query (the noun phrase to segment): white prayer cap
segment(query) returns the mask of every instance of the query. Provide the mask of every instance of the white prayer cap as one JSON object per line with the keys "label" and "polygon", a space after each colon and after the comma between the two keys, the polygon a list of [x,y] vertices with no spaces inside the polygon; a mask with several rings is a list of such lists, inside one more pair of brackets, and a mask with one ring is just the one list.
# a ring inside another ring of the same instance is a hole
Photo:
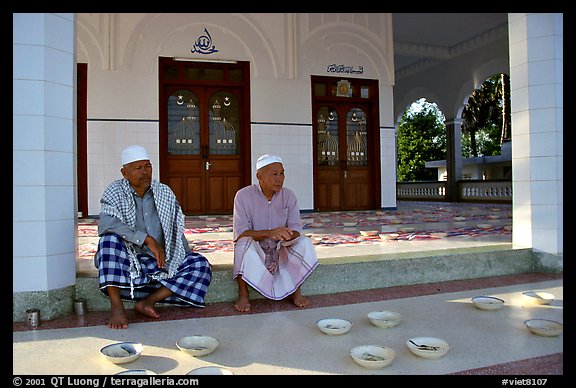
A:
{"label": "white prayer cap", "polygon": [[258,158],[256,165],[256,170],[258,170],[272,163],[283,163],[282,159],[279,156],[275,155],[264,154]]}
{"label": "white prayer cap", "polygon": [[144,160],[150,160],[147,152],[145,148],[137,145],[133,145],[126,148],[122,151],[122,164],[123,166],[130,163],[137,161]]}

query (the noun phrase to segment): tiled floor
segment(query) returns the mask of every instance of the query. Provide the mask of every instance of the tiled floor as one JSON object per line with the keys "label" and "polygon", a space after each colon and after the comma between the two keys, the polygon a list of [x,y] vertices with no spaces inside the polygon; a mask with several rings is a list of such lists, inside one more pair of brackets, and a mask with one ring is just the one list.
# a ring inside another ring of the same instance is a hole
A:
{"label": "tiled floor", "polygon": [[[287,301],[253,300],[252,313],[240,314],[234,310],[231,303],[216,303],[203,309],[170,307],[162,308],[160,320],[143,318],[130,311],[131,324],[127,330],[111,330],[105,326],[107,314],[103,312],[90,312],[85,315],[44,322],[36,329],[30,329],[24,324],[13,324],[13,374],[114,374],[127,369],[148,369],[158,374],[171,375],[185,374],[192,369],[205,366],[222,366],[239,375],[286,375],[299,374],[322,375],[368,375],[372,374],[395,375],[555,375],[563,375],[563,334],[557,337],[542,337],[532,334],[523,325],[524,320],[536,317],[563,321],[563,281],[561,275],[543,274],[523,274],[491,278],[379,289],[310,297],[314,307],[300,310]],[[397,357],[387,368],[376,370],[365,369],[354,364],[347,352],[354,346],[368,343],[382,344],[396,349]],[[415,336],[433,336],[445,339],[452,346],[447,355],[438,360],[421,359],[411,354],[403,343]],[[101,358],[97,349],[115,341],[135,341],[145,344],[143,356],[129,364],[115,365]],[[206,334],[219,339],[220,345],[214,354],[196,358],[180,353],[174,342],[185,335]],[[405,319],[391,330],[373,327],[365,317],[368,312],[382,309],[399,311]],[[324,317],[341,317],[353,322],[352,330],[341,336],[329,336],[321,333],[315,326],[315,322]],[[505,307],[497,311],[479,311],[470,302],[470,298],[477,295],[494,295],[507,301]],[[535,289],[553,293],[557,299],[548,306],[528,305],[521,295],[522,291]],[[71,360],[83,360],[79,364]]]}
{"label": "tiled floor", "polygon": [[[114,374],[127,369],[147,369],[159,374],[178,375],[198,367],[213,365],[226,367],[236,375],[316,375],[376,374],[396,375],[563,375],[564,334],[557,337],[539,337],[529,332],[523,325],[525,318],[538,317],[563,321],[563,274],[534,273],[312,296],[312,308],[300,310],[287,301],[253,300],[251,313],[237,313],[230,303],[213,303],[202,309],[192,308],[162,307],[160,320],[145,318],[129,310],[130,326],[127,330],[109,330],[106,325],[108,312],[94,312],[42,322],[38,328],[31,329],[26,322],[13,324],[13,374]],[[326,260],[361,255],[439,250],[511,243],[511,207],[507,205],[399,202],[397,211],[313,213],[303,215],[304,232],[316,240],[318,256]],[[231,264],[231,221],[229,217],[187,217],[187,238],[214,264]],[[393,347],[397,353],[396,359],[387,368],[376,370],[365,369],[354,364],[348,353],[352,346],[366,343],[378,343]],[[97,350],[112,341],[134,340],[145,344],[143,356],[129,364],[115,365],[101,358]],[[425,360],[412,355],[405,346],[406,339],[416,336],[440,336],[452,345],[447,355],[438,360]],[[209,334],[220,340],[220,346],[213,354],[199,358],[182,354],[174,345],[178,338],[192,334]],[[405,320],[393,329],[377,329],[366,320],[365,313],[377,309],[401,311]],[[322,317],[343,317],[353,322],[353,330],[341,336],[325,336],[314,325]],[[81,256],[78,261],[80,273],[93,274],[90,255],[96,238],[89,227],[80,232]],[[497,295],[507,302],[503,309],[489,312],[475,309],[470,302],[472,295]],[[554,293],[556,300],[549,306],[527,305],[520,292],[529,289],[545,290]],[[373,231],[384,234],[398,231],[398,239],[390,241],[361,236],[359,231]],[[86,220],[86,227],[96,221]],[[439,236],[431,233],[447,233]]]}

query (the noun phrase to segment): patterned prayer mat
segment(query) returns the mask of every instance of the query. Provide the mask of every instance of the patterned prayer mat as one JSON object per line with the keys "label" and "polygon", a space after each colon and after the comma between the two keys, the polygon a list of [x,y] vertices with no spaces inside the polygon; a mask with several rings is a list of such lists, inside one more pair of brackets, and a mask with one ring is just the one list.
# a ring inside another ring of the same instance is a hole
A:
{"label": "patterned prayer mat", "polygon": [[[305,213],[301,217],[305,234],[313,238],[313,242],[318,245],[359,244],[378,244],[396,241],[407,241],[425,239],[435,239],[455,237],[479,237],[491,235],[511,235],[512,207],[507,204],[464,204],[416,202],[399,202],[397,210],[382,210],[372,211]],[[233,252],[232,231],[232,215],[219,215],[217,216],[187,216],[185,222],[185,233],[192,249],[199,252]],[[78,220],[79,258],[93,258],[97,244],[97,219]],[[364,236],[359,232],[369,227],[377,228],[391,226],[397,226],[398,232],[383,232],[381,237],[376,233]],[[218,239],[210,238],[210,233],[228,233]],[[434,227],[433,223],[452,223],[450,227]],[[400,225],[414,224],[417,228],[405,228]],[[205,239],[199,236],[207,234]],[[422,224],[427,224],[425,230]],[[329,228],[331,233],[326,233]]]}

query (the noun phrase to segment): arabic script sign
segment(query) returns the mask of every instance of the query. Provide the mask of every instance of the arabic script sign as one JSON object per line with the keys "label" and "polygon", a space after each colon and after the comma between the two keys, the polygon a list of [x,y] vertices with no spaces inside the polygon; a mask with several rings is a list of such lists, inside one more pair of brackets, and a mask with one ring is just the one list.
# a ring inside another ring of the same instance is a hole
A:
{"label": "arabic script sign", "polygon": [[357,70],[354,69],[354,66],[345,66],[341,64],[340,65],[334,64],[332,64],[327,66],[327,70],[325,70],[329,73],[338,73],[359,74],[363,74],[363,66],[358,66]]}
{"label": "arabic script sign", "polygon": [[205,31],[206,35],[199,36],[197,39],[191,50],[192,53],[207,54],[211,54],[219,51],[215,47],[212,42],[212,38],[206,28]]}

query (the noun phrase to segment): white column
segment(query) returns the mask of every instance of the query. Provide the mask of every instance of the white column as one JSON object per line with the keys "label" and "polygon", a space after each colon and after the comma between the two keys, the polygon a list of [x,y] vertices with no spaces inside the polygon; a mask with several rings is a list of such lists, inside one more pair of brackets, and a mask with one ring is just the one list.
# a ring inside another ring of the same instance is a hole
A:
{"label": "white column", "polygon": [[563,255],[563,14],[537,13],[535,14],[509,14],[509,32],[512,124],[513,206],[513,230],[512,241],[515,246],[530,247],[536,252],[558,255]]}
{"label": "white column", "polygon": [[72,296],[76,282],[77,222],[76,175],[75,72],[75,14],[15,13],[13,17],[13,307],[14,321],[25,320],[25,308],[38,307],[44,320],[71,310],[72,301],[65,300],[62,295]]}

